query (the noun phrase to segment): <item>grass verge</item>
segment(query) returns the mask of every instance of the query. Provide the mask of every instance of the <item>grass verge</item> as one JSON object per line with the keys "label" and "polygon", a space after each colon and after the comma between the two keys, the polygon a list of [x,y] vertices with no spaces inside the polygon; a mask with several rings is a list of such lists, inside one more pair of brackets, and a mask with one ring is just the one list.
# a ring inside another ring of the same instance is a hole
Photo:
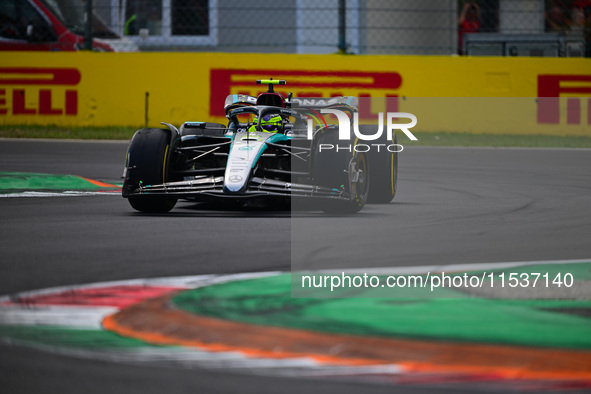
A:
{"label": "grass verge", "polygon": [[[469,146],[492,147],[536,147],[559,148],[591,148],[591,136],[514,135],[492,134],[474,134],[466,133],[438,132],[420,133],[415,133],[419,141],[411,141],[403,134],[399,132],[399,143],[408,146]],[[137,129],[128,127],[80,127],[28,126],[0,126],[0,138],[38,138],[61,139],[80,139],[117,140],[129,140]]]}

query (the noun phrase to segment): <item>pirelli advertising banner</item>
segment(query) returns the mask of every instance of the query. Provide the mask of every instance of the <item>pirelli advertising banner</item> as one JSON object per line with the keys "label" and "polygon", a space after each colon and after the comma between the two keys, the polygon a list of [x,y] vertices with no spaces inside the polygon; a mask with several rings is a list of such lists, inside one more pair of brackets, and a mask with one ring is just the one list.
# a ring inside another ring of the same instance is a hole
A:
{"label": "pirelli advertising banner", "polygon": [[162,122],[177,124],[187,121],[208,121],[225,123],[224,104],[226,97],[233,94],[257,95],[266,88],[254,82],[262,78],[284,79],[288,83],[277,90],[282,93],[292,92],[294,97],[321,97],[352,96],[372,99],[359,101],[371,103],[369,108],[360,108],[360,121],[376,124],[380,112],[402,112],[414,114],[419,119],[413,130],[417,132],[449,131],[479,133],[521,134],[589,135],[591,131],[591,61],[586,59],[552,58],[480,58],[460,57],[248,54],[192,53],[85,53],[4,52],[0,58],[0,124],[27,124],[73,126],[157,126]]}

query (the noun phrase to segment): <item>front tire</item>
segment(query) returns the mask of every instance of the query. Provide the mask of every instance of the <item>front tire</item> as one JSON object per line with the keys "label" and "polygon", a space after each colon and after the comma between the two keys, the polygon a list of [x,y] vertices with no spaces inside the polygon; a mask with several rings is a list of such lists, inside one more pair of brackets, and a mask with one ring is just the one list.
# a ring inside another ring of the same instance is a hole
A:
{"label": "front tire", "polygon": [[366,153],[332,149],[328,151],[319,152],[320,144],[329,144],[335,147],[338,145],[338,131],[329,129],[321,134],[315,144],[316,148],[313,169],[315,184],[341,190],[345,188],[351,197],[349,201],[337,200],[322,202],[321,209],[327,213],[336,214],[352,214],[360,211],[366,203],[369,194],[370,176],[368,158]]}
{"label": "front tire", "polygon": [[139,188],[140,182],[144,186],[169,182],[169,171],[171,136],[170,130],[160,129],[141,129],[134,134],[128,148],[126,160],[126,176],[123,187],[123,196],[128,198],[130,204],[135,210],[148,213],[164,213],[170,211],[175,205],[178,199],[171,196],[134,195],[134,191]]}
{"label": "front tire", "polygon": [[369,169],[367,157],[366,153],[356,153],[350,162],[348,176],[354,178],[350,180],[351,186],[350,192],[352,200],[346,201],[339,200],[330,202],[324,205],[323,209],[326,213],[337,214],[351,214],[359,212],[365,205],[367,201],[370,183],[369,180]]}

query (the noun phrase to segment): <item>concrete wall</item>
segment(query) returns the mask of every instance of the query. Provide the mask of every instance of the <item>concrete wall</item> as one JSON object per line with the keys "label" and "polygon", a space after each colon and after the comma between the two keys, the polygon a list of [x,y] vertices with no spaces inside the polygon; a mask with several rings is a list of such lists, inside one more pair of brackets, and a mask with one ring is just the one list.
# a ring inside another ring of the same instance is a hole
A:
{"label": "concrete wall", "polygon": [[457,52],[457,0],[362,0],[361,5],[362,10],[360,14],[361,26],[361,46],[368,48],[362,53],[399,54],[444,54],[448,55]]}

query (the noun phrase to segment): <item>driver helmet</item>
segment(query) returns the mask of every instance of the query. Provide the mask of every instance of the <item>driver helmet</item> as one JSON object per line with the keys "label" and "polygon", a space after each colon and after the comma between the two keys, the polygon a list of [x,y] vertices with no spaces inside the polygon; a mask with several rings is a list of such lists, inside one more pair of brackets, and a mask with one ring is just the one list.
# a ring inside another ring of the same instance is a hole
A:
{"label": "driver helmet", "polygon": [[[269,114],[262,117],[261,123],[261,131],[266,132],[275,132],[279,131],[283,123],[280,115],[276,114]],[[258,123],[258,117],[255,117],[253,121],[255,123],[249,128],[248,132],[252,132],[256,131],[256,127]]]}

